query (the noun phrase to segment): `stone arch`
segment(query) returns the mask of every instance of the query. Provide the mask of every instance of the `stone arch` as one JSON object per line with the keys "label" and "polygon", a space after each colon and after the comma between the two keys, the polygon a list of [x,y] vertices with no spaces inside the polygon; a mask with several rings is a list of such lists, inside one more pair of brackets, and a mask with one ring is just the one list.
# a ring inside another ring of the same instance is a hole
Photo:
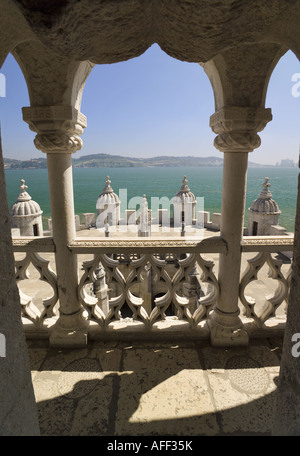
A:
{"label": "stone arch", "polygon": [[[165,2],[123,1],[117,5],[107,2],[90,7],[87,1],[67,0],[56,5],[24,0],[12,1],[2,0],[10,14],[0,11],[7,26],[3,34],[14,37],[3,39],[2,48],[12,52],[19,63],[29,86],[31,106],[51,105],[64,104],[79,108],[84,82],[94,64],[119,62],[139,56],[154,43],[158,43],[162,50],[174,58],[189,62],[202,62],[214,88],[217,109],[227,105],[261,105],[265,97],[267,81],[278,58],[289,48],[297,54],[300,39],[298,29],[299,10],[294,2],[289,2],[288,8],[279,0],[272,2],[253,0],[251,6],[246,3],[240,5],[214,0],[209,3],[192,1],[185,3],[173,0],[170,5]],[[260,58],[260,82],[253,85],[249,82],[255,75],[251,68]],[[54,85],[48,75],[52,73],[60,84]],[[243,63],[244,69],[232,67],[239,60]],[[233,92],[236,83],[241,90]],[[231,33],[225,33],[230,27]],[[279,22],[284,25],[278,27]]]}
{"label": "stone arch", "polygon": [[30,100],[31,106],[55,106],[60,105],[71,106],[80,111],[81,99],[85,82],[94,65],[88,61],[77,61],[66,58],[53,53],[46,48],[38,40],[31,40],[20,44],[14,48],[11,52],[19,65],[26,81]]}
{"label": "stone arch", "polygon": [[286,53],[288,49],[276,44],[270,43],[260,43],[248,45],[240,45],[230,49],[216,56],[210,61],[201,64],[203,67],[212,85],[214,93],[216,111],[226,106],[255,107],[264,107],[269,80],[274,69],[281,57]]}
{"label": "stone arch", "polygon": [[275,43],[293,49],[299,46],[300,34],[298,25],[299,21],[299,9],[296,1],[291,1],[274,0],[271,4],[268,0],[253,0],[249,2],[235,2],[228,0],[221,3],[217,0],[206,1],[192,0],[185,2],[178,0],[159,0],[151,2],[147,0],[123,0],[119,2],[99,2],[92,5],[89,0],[65,0],[61,2],[40,2],[36,0],[15,0],[15,6],[26,25],[45,46],[52,50],[75,60],[89,60],[95,63],[111,63],[129,59],[139,55],[155,42],[167,53],[173,57],[191,62],[208,61],[226,50],[243,44],[266,43]]}
{"label": "stone arch", "polygon": [[0,53],[0,69],[7,56],[16,45],[28,39],[32,39],[34,35],[32,30],[30,28],[28,23],[16,4],[16,3],[10,0],[1,0],[0,17],[0,23],[4,25],[1,28]]}

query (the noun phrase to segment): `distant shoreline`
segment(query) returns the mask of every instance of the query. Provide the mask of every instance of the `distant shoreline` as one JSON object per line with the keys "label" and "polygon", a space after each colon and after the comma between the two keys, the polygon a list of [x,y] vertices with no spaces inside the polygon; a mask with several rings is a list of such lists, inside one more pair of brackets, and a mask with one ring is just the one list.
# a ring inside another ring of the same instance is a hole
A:
{"label": "distant shoreline", "polygon": [[[206,157],[184,156],[185,157],[171,156],[160,156],[149,158],[137,158],[105,154],[92,154],[72,159],[73,168],[148,168],[193,167],[223,167],[223,158],[214,156]],[[21,160],[4,158],[4,166],[6,170],[19,169],[47,169],[47,159],[43,157],[26,160]],[[294,168],[298,165],[291,160],[284,160],[291,162],[287,167],[282,164],[260,164],[249,161],[247,167],[256,168]]]}
{"label": "distant shoreline", "polygon": [[[181,168],[185,167],[200,168],[222,168],[223,165],[178,165],[177,166],[173,165],[167,165],[161,166],[163,165],[139,166],[118,166],[109,165],[105,166],[73,166],[74,169],[92,169],[99,168],[97,169],[115,168],[120,169],[125,168],[123,169],[157,168]],[[254,164],[248,164],[248,168],[272,168],[289,169],[293,167],[286,167],[264,164],[266,165]],[[47,169],[47,167],[44,168],[40,167],[14,167],[12,168],[8,167],[4,167],[5,171],[24,170],[38,170]]]}

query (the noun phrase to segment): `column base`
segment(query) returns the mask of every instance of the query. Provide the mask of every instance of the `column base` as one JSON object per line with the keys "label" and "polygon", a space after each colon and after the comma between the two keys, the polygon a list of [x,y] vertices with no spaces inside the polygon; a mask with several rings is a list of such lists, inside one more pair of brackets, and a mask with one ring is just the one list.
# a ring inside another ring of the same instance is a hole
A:
{"label": "column base", "polygon": [[141,237],[150,237],[150,232],[148,231],[138,231],[138,236]]}
{"label": "column base", "polygon": [[49,343],[51,347],[63,347],[74,348],[83,347],[87,345],[88,339],[88,333],[89,321],[84,318],[81,311],[77,313],[70,315],[61,315],[51,331],[49,339]]}
{"label": "column base", "polygon": [[239,311],[232,313],[226,313],[216,308],[210,313],[208,320],[208,324],[210,331],[210,338],[212,346],[221,347],[244,346],[249,344],[249,336],[245,329],[243,329],[243,324],[239,317]]}

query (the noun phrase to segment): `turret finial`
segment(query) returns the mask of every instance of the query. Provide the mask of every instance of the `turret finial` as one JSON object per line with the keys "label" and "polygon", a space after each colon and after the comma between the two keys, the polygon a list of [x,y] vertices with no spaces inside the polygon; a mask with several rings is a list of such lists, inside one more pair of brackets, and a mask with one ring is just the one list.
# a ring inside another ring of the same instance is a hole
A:
{"label": "turret finial", "polygon": [[110,184],[111,184],[111,180],[110,180],[109,176],[106,176],[105,186],[102,193],[113,193],[113,190]]}
{"label": "turret finial", "polygon": [[184,177],[182,181],[182,185],[180,191],[181,192],[190,192],[190,188],[189,188],[187,183],[188,183],[187,177],[185,174]]}
{"label": "turret finial", "polygon": [[269,187],[272,185],[269,182],[269,178],[267,177],[265,177],[265,179],[263,183],[261,184],[263,188],[263,189],[258,197],[266,199],[267,198],[272,198],[272,195],[270,191],[269,192]]}
{"label": "turret finial", "polygon": [[21,185],[19,187],[21,191],[20,192],[18,197],[18,201],[27,201],[31,200],[31,196],[26,191],[28,187],[29,186],[25,185],[25,180],[23,179],[21,179]]}
{"label": "turret finial", "polygon": [[21,185],[19,187],[23,193],[24,192],[27,190],[28,186],[26,185],[25,184],[25,180],[23,179],[21,179]]}

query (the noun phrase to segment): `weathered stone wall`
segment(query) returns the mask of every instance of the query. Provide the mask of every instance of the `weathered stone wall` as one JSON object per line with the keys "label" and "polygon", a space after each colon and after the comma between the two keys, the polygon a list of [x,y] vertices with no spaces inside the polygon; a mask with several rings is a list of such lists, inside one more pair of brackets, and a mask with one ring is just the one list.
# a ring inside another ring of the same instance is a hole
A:
{"label": "weathered stone wall", "polygon": [[279,215],[281,215],[277,213],[273,214],[260,212],[249,211],[248,214],[248,235],[251,236],[253,235],[253,223],[257,221],[257,231],[256,235],[260,236],[271,235],[271,227],[274,225],[278,225],[279,219]]}
{"label": "weathered stone wall", "polygon": [[274,435],[280,435],[285,436],[289,435],[300,436],[300,347],[296,345],[300,338],[300,236],[300,173],[298,180],[298,196],[296,218],[295,222],[294,245],[291,286],[284,342],[277,395],[277,408],[273,431]]}
{"label": "weathered stone wall", "polygon": [[283,46],[293,49],[300,40],[299,19],[299,5],[297,1],[288,0],[255,0],[238,2],[231,0],[191,0],[187,1],[177,0],[130,0],[97,2],[70,0],[61,1],[17,0],[14,3],[22,13],[27,22],[22,24],[22,30],[29,26],[41,42],[54,51],[71,59],[89,60],[95,63],[111,63],[124,60],[138,56],[156,41],[167,54],[179,59],[197,62],[208,61],[226,49],[242,44],[265,43],[278,43]]}
{"label": "weathered stone wall", "polygon": [[13,217],[12,218],[12,228],[19,228],[20,230],[20,235],[23,236],[34,236],[34,225],[37,225],[37,233],[38,237],[43,235],[43,230],[42,217],[40,216],[15,216]]}
{"label": "weathered stone wall", "polygon": [[35,400],[32,384],[29,361],[23,328],[21,320],[20,303],[19,295],[15,279],[14,260],[12,248],[9,211],[7,203],[3,160],[0,137],[0,192],[2,196],[0,200],[0,322],[1,345],[2,349],[0,355],[0,435],[39,435],[39,430]]}

